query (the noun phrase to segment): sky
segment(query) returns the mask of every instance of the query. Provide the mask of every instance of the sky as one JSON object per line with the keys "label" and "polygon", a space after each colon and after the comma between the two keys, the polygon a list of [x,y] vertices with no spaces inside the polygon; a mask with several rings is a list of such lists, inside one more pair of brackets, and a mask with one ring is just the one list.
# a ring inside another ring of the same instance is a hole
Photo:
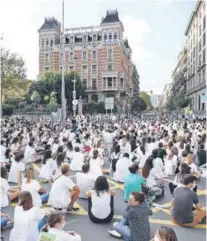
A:
{"label": "sky", "polygon": [[[138,72],[140,76],[140,89],[146,91],[153,91],[154,94],[161,94],[166,84],[172,81],[171,76],[174,65],[175,66],[178,54],[182,49],[186,41],[184,33],[191,14],[196,4],[194,0],[137,0],[65,0],[65,28],[95,25],[99,25],[102,17],[106,16],[106,11],[117,9],[119,13],[119,18],[124,23],[125,35],[128,39],[133,52],[133,61],[137,67]],[[0,0],[0,34],[3,33],[4,39],[1,43],[2,46],[22,56],[26,64],[28,79],[36,79],[38,74],[38,30],[44,22],[44,17],[55,17],[61,22],[62,0]]]}

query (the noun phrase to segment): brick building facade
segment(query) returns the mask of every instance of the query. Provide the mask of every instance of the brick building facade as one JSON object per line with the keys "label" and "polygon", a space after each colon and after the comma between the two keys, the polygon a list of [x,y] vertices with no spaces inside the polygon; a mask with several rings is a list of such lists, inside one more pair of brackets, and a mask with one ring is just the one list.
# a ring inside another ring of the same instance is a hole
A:
{"label": "brick building facade", "polygon": [[[65,71],[77,71],[83,83],[86,87],[86,92],[88,96],[88,100],[98,101],[102,101],[107,97],[114,97],[118,100],[123,95],[129,95],[133,94],[134,81],[139,87],[139,79],[136,75],[132,74],[136,71],[136,66],[133,65],[131,58],[132,51],[127,41],[123,38],[124,27],[122,23],[119,19],[118,12],[116,11],[107,11],[106,17],[102,19],[101,25],[95,26],[65,29]],[[40,76],[49,71],[61,71],[61,47],[60,43],[61,27],[60,23],[54,18],[46,18],[44,23],[39,30],[39,72]],[[136,76],[136,80],[132,77]]]}

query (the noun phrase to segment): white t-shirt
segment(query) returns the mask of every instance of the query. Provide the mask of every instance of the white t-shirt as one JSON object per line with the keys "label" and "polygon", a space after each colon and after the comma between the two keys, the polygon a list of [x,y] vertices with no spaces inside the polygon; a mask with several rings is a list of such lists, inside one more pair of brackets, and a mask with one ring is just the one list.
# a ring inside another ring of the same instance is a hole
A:
{"label": "white t-shirt", "polygon": [[91,211],[94,216],[99,219],[104,219],[108,217],[111,211],[110,200],[111,202],[111,197],[109,192],[103,191],[105,192],[100,192],[98,197],[96,191],[91,191],[91,195],[92,207]]}
{"label": "white t-shirt", "polygon": [[27,183],[27,179],[25,177],[22,182],[21,189],[21,191],[27,191],[31,193],[33,201],[33,205],[39,207],[43,206],[42,205],[42,203],[41,198],[38,192],[39,191],[41,187],[37,180],[33,179],[32,179],[30,183]]}
{"label": "white t-shirt", "polygon": [[27,146],[25,150],[24,157],[24,162],[27,163],[33,162],[34,158],[35,157],[33,157],[35,153],[35,149],[29,146]]}
{"label": "white t-shirt", "polygon": [[81,171],[82,169],[82,167],[84,163],[84,155],[80,152],[72,152],[71,164],[70,166],[71,170],[76,171]]}
{"label": "white t-shirt", "polygon": [[1,207],[7,207],[9,204],[8,193],[7,195],[9,188],[10,190],[10,187],[6,179],[5,179],[1,177]]}
{"label": "white t-shirt", "polygon": [[52,178],[54,163],[55,161],[51,158],[49,159],[47,159],[45,164],[42,164],[42,168],[41,166],[39,177],[44,179],[49,180]]}
{"label": "white t-shirt", "polygon": [[102,169],[101,166],[103,165],[103,161],[98,157],[95,159],[91,158],[90,161],[90,169],[88,174],[94,178],[95,181],[97,178],[98,177],[102,175],[103,175]]}
{"label": "white t-shirt", "polygon": [[48,204],[56,208],[64,208],[68,207],[69,203],[71,202],[70,191],[75,185],[75,184],[71,179],[70,177],[66,176],[63,175],[56,180],[55,181],[52,186],[49,197]]}
{"label": "white t-shirt", "polygon": [[9,241],[37,241],[39,236],[38,226],[38,222],[45,216],[45,211],[37,207],[33,207],[29,210],[28,211],[24,211],[22,207],[18,206],[16,206],[14,212],[14,226],[12,230],[11,231]]}
{"label": "white t-shirt", "polygon": [[132,165],[132,163],[131,159],[124,157],[122,158],[117,161],[116,168],[116,172],[114,173],[114,177],[115,181],[120,182],[124,182],[125,175],[126,176],[129,172],[128,168]]}
{"label": "white t-shirt", "polygon": [[0,145],[0,162],[4,162],[6,158],[5,155],[6,149],[7,148],[2,145]]}
{"label": "white t-shirt", "polygon": [[19,172],[22,171],[22,173],[25,169],[25,165],[24,163],[20,161],[21,162],[17,162],[14,160],[13,159],[12,163],[8,177],[8,182],[17,183],[19,182],[18,178],[19,176]]}
{"label": "white t-shirt", "polygon": [[77,185],[78,185],[80,189],[80,193],[79,197],[83,198],[87,198],[86,193],[88,191],[92,189],[93,189],[95,181],[90,175],[86,173],[87,174],[83,173],[76,173],[76,179]]}

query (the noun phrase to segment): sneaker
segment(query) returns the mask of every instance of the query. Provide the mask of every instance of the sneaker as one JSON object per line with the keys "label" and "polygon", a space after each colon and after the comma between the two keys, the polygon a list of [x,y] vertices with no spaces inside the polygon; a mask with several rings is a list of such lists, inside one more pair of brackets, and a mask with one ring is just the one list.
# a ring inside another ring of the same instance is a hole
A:
{"label": "sneaker", "polygon": [[2,230],[4,230],[8,228],[12,228],[14,224],[14,221],[12,220],[10,221],[9,221],[5,227],[2,227]]}
{"label": "sneaker", "polygon": [[74,211],[78,211],[80,209],[77,207],[78,208],[70,207],[67,209],[67,212]]}
{"label": "sneaker", "polygon": [[123,237],[121,235],[121,234],[114,230],[108,230],[108,233],[114,237],[119,238]]}

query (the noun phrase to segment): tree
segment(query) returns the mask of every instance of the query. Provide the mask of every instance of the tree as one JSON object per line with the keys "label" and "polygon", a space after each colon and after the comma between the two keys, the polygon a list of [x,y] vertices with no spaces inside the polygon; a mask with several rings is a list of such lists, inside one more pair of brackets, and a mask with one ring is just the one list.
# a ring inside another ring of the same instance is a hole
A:
{"label": "tree", "polygon": [[32,94],[31,99],[31,101],[33,101],[37,103],[37,107],[39,107],[39,103],[41,99],[40,94],[36,91],[35,90]]}
{"label": "tree", "polygon": [[58,105],[57,103],[56,92],[51,92],[50,95],[50,100],[48,106],[49,107],[51,111],[56,110],[56,109]]}
{"label": "tree", "polygon": [[151,98],[149,94],[146,94],[148,93],[143,91],[139,93],[140,98],[146,103],[146,108],[147,110],[151,110],[152,109]]}
{"label": "tree", "polygon": [[146,110],[147,106],[144,100],[139,96],[134,96],[134,98],[132,98],[131,103],[131,108],[132,112],[137,112]]}
{"label": "tree", "polygon": [[30,84],[31,84],[31,81],[27,80],[25,80],[26,76],[26,71],[25,64],[22,58],[16,54],[12,53],[8,50],[3,49],[2,51],[1,62],[1,79],[2,77],[1,85],[1,100],[3,103],[5,99],[10,98],[18,98],[24,96],[28,89]]}
{"label": "tree", "polygon": [[[31,95],[33,91],[38,91],[43,102],[44,104],[44,97],[48,95],[49,96],[51,92],[56,92],[56,94],[57,104],[61,104],[62,78],[62,77],[61,73],[57,72],[47,72],[43,77],[42,75],[41,80],[31,85],[29,90],[28,95],[30,94]],[[86,97],[84,91],[85,93],[85,88],[80,79],[79,75],[75,72],[66,72],[64,76],[65,78],[65,96],[67,100],[68,106],[70,111],[72,111],[73,90],[73,84],[72,80],[76,78],[76,96],[78,99],[81,95],[83,99]]]}

